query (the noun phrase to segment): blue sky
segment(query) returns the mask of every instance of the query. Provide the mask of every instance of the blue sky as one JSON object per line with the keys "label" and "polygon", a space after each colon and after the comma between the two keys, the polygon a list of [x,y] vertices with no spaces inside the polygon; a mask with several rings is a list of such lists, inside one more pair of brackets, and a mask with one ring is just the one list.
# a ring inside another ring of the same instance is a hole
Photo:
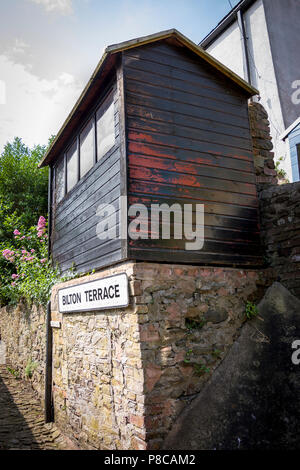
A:
{"label": "blue sky", "polygon": [[[174,27],[197,43],[229,12],[230,5],[228,0],[109,0],[1,0],[0,57],[0,153],[7,141],[12,139],[16,135],[22,137],[26,144],[30,145],[47,142],[48,136],[57,132],[73,105],[102,55],[104,46]],[[231,0],[232,5],[238,4],[238,0]]]}

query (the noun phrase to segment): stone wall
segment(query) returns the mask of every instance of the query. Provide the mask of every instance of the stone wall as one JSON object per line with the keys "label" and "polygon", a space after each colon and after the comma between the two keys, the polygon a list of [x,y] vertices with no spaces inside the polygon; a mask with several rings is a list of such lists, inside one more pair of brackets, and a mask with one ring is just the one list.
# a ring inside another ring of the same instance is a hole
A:
{"label": "stone wall", "polygon": [[95,279],[126,271],[130,282],[130,306],[124,309],[97,312],[68,314],[61,315],[57,310],[57,289],[83,282],[76,279],[55,287],[52,296],[52,320],[61,321],[61,329],[54,329],[54,367],[53,371],[55,419],[64,432],[77,439],[83,448],[108,449],[155,449],[159,448],[177,416],[191,399],[198,394],[235,339],[245,318],[245,304],[247,299],[255,300],[259,287],[264,284],[262,274],[256,271],[221,268],[205,268],[189,266],[126,262],[88,277],[84,281]]}
{"label": "stone wall", "polygon": [[253,149],[255,172],[256,172],[257,188],[259,191],[271,185],[277,184],[277,173],[275,169],[274,157],[272,139],[270,133],[270,126],[267,112],[261,104],[256,102],[250,102],[248,107]]}
{"label": "stone wall", "polygon": [[266,262],[273,268],[275,277],[296,296],[300,299],[300,182],[278,186],[274,186],[264,190],[260,195],[261,225],[261,232],[263,245],[265,250]]}
{"label": "stone wall", "polygon": [[0,309],[0,329],[1,341],[4,345],[6,350],[6,362],[9,367],[19,372],[20,377],[29,379],[25,374],[26,367],[29,363],[34,364],[32,376],[30,379],[34,389],[38,392],[39,397],[42,399],[44,392],[45,344],[46,339],[45,334],[45,322],[46,314],[44,308],[33,306],[29,309],[25,305],[21,304],[15,308],[11,307],[4,307]]}

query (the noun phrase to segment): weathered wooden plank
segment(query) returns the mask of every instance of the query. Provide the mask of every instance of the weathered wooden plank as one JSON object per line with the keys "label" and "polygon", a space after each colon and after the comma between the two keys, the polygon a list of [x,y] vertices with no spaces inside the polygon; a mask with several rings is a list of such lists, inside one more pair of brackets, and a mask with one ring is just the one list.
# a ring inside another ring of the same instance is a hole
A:
{"label": "weathered wooden plank", "polygon": [[125,65],[128,66],[146,66],[146,63],[151,64],[153,70],[158,71],[165,71],[167,67],[174,73],[173,77],[180,78],[185,80],[189,79],[195,81],[196,77],[204,82],[210,87],[222,90],[239,99],[243,98],[241,91],[236,88],[233,84],[213,69],[207,64],[200,61],[194,62],[188,60],[186,55],[182,56],[177,54],[174,58],[169,53],[167,54],[160,51],[144,47],[133,50],[129,50],[125,52]]}
{"label": "weathered wooden plank", "polygon": [[228,94],[222,90],[215,89],[205,85],[206,83],[199,76],[197,81],[187,81],[185,76],[185,80],[176,78],[173,75],[173,69],[167,68],[165,71],[160,68],[156,72],[156,66],[152,64],[151,70],[144,70],[144,61],[139,62],[135,62],[126,68],[126,80],[138,81],[142,83],[150,83],[153,85],[178,91],[188,93],[192,95],[201,96],[219,101],[224,106],[225,103],[236,107],[241,107],[245,99],[240,96],[238,97]]}
{"label": "weathered wooden plank", "polygon": [[84,259],[85,260],[92,259],[99,256],[99,248],[101,251],[101,257],[106,255],[112,252],[121,247],[121,242],[119,239],[107,240],[101,240],[94,236],[90,238],[84,243],[79,246],[76,246],[69,250],[61,254],[56,254],[56,258],[59,263],[63,263],[69,260],[73,260],[76,264],[83,262],[80,260]]}
{"label": "weathered wooden plank", "polygon": [[[224,123],[230,123],[232,126],[241,127],[245,129],[249,126],[248,119],[224,113],[222,109],[219,110],[215,109],[213,110],[191,105],[191,104],[180,103],[180,108],[176,101],[169,100],[148,95],[141,95],[127,91],[126,96],[127,103],[130,104],[154,108],[160,110],[175,113],[180,112],[178,113],[197,118],[209,120],[213,122]],[[228,117],[228,116],[230,116],[230,121]]]}
{"label": "weathered wooden plank", "polygon": [[[197,200],[201,203],[205,203],[208,208],[208,204],[213,205],[219,204],[221,208],[230,210],[230,205],[234,205],[234,206],[244,210],[245,206],[251,211],[256,210],[257,212],[258,202],[257,197],[243,194],[238,195],[233,193],[220,190],[211,190],[203,188],[199,189],[199,188],[170,185],[163,183],[157,183],[152,181],[130,180],[130,195],[149,195],[173,197],[177,200],[178,198],[182,198],[190,200]],[[233,215],[236,215],[236,209],[232,209]],[[230,215],[230,212],[225,212],[225,215]]]}
{"label": "weathered wooden plank", "polygon": [[[226,215],[221,212],[226,212],[228,210],[228,206],[223,204],[215,205],[217,204],[204,204],[205,216],[205,226],[214,226],[237,230],[244,231],[257,232],[259,231],[259,227],[257,219],[257,210],[253,209],[249,214],[249,209],[233,206],[229,206],[229,209],[230,215]],[[131,195],[129,198],[129,204],[136,204],[141,203],[145,205],[150,212],[151,204],[167,204],[171,207],[174,203],[180,205],[183,212],[184,205],[188,204],[191,206],[193,215],[195,213],[197,204],[200,204],[199,201],[178,199],[170,199],[166,197],[161,197],[138,195]],[[249,218],[243,216],[244,211]],[[220,214],[215,212],[216,210],[220,210]],[[235,212],[235,216],[231,214]]]}
{"label": "weathered wooden plank", "polygon": [[165,159],[158,157],[147,157],[133,154],[129,154],[129,165],[132,167],[136,166],[139,167],[170,171],[178,173],[183,173],[191,175],[195,175],[211,177],[215,179],[221,179],[245,183],[250,183],[255,184],[255,176],[251,173],[245,173],[235,170],[231,170],[215,167],[177,161],[170,159]]}
{"label": "weathered wooden plank", "polygon": [[188,116],[181,114],[179,108],[176,113],[156,109],[152,107],[148,108],[145,104],[141,105],[137,105],[127,104],[127,113],[128,117],[139,117],[148,120],[153,120],[167,125],[169,123],[179,126],[183,126],[199,130],[211,132],[215,132],[219,134],[236,137],[245,138],[246,140],[250,140],[250,133],[249,129],[240,127],[233,126],[230,122],[225,123],[221,123],[207,119],[190,116]]}
{"label": "weathered wooden plank", "polygon": [[130,258],[142,261],[156,261],[159,259],[161,262],[172,263],[207,265],[249,267],[247,266],[256,267],[261,267],[263,263],[261,256],[254,256],[222,253],[222,254],[212,252],[208,253],[196,252],[181,250],[166,251],[165,249],[148,249],[144,247],[142,250],[138,247],[130,247],[129,252],[129,256]]}
{"label": "weathered wooden plank", "polygon": [[71,216],[71,218],[76,217],[79,212],[83,212],[88,207],[98,198],[100,205],[101,201],[101,197],[105,196],[110,191],[112,191],[120,179],[120,160],[117,160],[115,164],[99,179],[98,183],[91,186],[87,187],[85,191],[81,197],[77,197],[72,203],[68,205],[67,209],[56,218],[57,222],[61,221],[64,226],[68,222],[68,217]]}
{"label": "weathered wooden plank", "polygon": [[200,151],[216,155],[230,156],[236,158],[238,158],[249,161],[254,160],[251,152],[246,150],[219,144],[200,141],[195,141],[191,139],[174,135],[166,136],[162,134],[156,134],[144,131],[142,132],[137,130],[135,131],[128,129],[128,139],[131,141],[140,142],[144,142],[148,144],[155,144],[175,148],[180,148],[188,150]]}
{"label": "weathered wooden plank", "polygon": [[[119,262],[122,258],[121,247],[115,251],[107,254],[107,255],[95,257],[91,259],[84,259],[79,263],[77,263],[76,267],[76,271],[81,273],[85,273],[90,272],[94,269],[98,269],[103,267],[112,265]],[[70,260],[64,263],[60,263],[60,268],[63,273],[67,271],[73,266],[73,262],[74,261]]]}
{"label": "weathered wooden plank", "polygon": [[72,254],[70,251],[68,254],[67,259],[64,260],[64,254],[56,255],[56,259],[60,266],[65,263],[72,262],[79,266],[86,263],[91,262],[98,259],[99,267],[103,266],[102,259],[114,252],[121,249],[121,240],[110,240],[103,243],[100,243],[91,249],[87,246],[85,251],[77,255],[76,248]]}
{"label": "weathered wooden plank", "polygon": [[[54,238],[53,251],[54,251],[66,245],[68,248],[74,244],[79,243],[87,238],[92,228],[96,234],[96,227],[100,219],[97,217],[96,212],[99,205],[99,201],[92,205],[88,210],[81,213],[69,223],[59,230],[59,238]],[[117,209],[119,205],[120,188],[119,184],[112,193],[110,193],[105,197],[101,199],[101,204],[113,204]]]}
{"label": "weathered wooden plank", "polygon": [[120,160],[120,154],[118,148],[113,150],[106,155],[104,159],[97,162],[91,170],[91,172],[86,175],[78,182],[74,188],[58,205],[56,209],[56,218],[59,219],[60,214],[64,215],[69,206],[73,204],[77,198],[82,198],[82,196],[86,195],[86,190],[102,178],[113,165]]}
{"label": "weathered wooden plank", "polygon": [[236,136],[229,136],[217,133],[212,127],[210,131],[191,128],[187,125],[185,126],[168,123],[164,123],[157,121],[135,117],[128,117],[128,129],[134,131],[135,129],[148,132],[169,135],[175,135],[177,136],[191,139],[195,141],[214,143],[230,146],[240,149],[245,149],[251,152],[252,150],[252,141],[248,138],[240,137],[237,131]]}
{"label": "weathered wooden plank", "polygon": [[132,93],[164,99],[176,102],[178,107],[182,104],[208,109],[213,111],[223,109],[224,114],[228,115],[232,115],[236,117],[247,119],[247,111],[244,106],[237,106],[215,100],[209,97],[193,94],[164,87],[155,86],[150,83],[143,83],[132,80],[127,80],[127,91]]}
{"label": "weathered wooden plank", "polygon": [[189,150],[178,148],[171,148],[154,144],[150,144],[142,142],[128,142],[128,150],[130,154],[134,154],[172,159],[172,160],[188,162],[212,166],[222,168],[233,169],[253,174],[253,161],[248,161],[233,157],[226,157],[223,155],[213,155],[204,152],[200,149],[199,151],[195,150]]}
{"label": "weathered wooden plank", "polygon": [[[143,239],[144,238],[151,244],[151,238],[160,246],[163,244],[169,248],[181,247],[187,240],[184,235],[184,230],[183,223],[175,223],[172,215],[170,219],[170,240],[165,240],[160,243],[157,239],[162,238],[162,221],[160,218],[159,230],[156,230],[156,226],[152,227],[150,216],[146,219],[139,217],[139,222],[142,222],[142,227],[147,227],[146,231],[144,228],[138,230]],[[234,230],[222,227],[210,226],[206,223],[206,218],[205,216],[204,239],[210,242],[217,242],[221,241],[225,243],[235,243],[256,245],[260,245],[260,239],[259,232],[249,231]],[[175,227],[177,234],[179,229],[183,235],[183,240],[181,241],[174,239]],[[130,217],[129,222],[133,221],[135,217]],[[192,230],[196,230],[196,225],[194,225]],[[226,244],[224,250],[226,252]]]}
{"label": "weathered wooden plank", "polygon": [[[205,239],[203,250],[200,250],[204,253],[214,253],[225,254],[258,256],[261,250],[260,245],[256,244],[243,243],[220,241]],[[172,240],[174,239],[166,240],[141,239],[137,240],[129,240],[129,246],[143,250],[150,249],[163,249],[173,256],[176,250],[185,250],[185,246],[186,240]],[[195,250],[186,250],[186,252],[193,251],[195,255],[199,253]]]}
{"label": "weathered wooden plank", "polygon": [[249,183],[240,183],[235,181],[221,180],[215,177],[208,177],[197,175],[193,175],[182,173],[163,170],[159,170],[155,168],[134,167],[129,165],[129,179],[140,179],[146,181],[150,181],[167,184],[167,185],[188,186],[195,188],[200,188],[220,190],[232,193],[242,194],[256,196],[256,185]]}

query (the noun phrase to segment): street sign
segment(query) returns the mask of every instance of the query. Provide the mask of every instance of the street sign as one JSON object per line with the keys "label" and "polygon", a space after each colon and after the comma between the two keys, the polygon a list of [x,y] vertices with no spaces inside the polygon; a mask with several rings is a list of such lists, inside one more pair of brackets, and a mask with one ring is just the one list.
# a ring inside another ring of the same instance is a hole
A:
{"label": "street sign", "polygon": [[63,288],[58,291],[59,309],[60,313],[67,313],[87,311],[120,308],[128,306],[129,302],[128,283],[128,278],[126,272],[101,279],[84,283],[69,287]]}

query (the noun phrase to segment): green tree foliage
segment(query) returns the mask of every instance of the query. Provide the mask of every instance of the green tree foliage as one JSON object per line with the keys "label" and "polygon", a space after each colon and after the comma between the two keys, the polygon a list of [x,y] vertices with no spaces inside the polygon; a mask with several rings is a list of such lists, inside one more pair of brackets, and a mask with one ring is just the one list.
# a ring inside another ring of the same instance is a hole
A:
{"label": "green tree foliage", "polygon": [[[46,150],[46,146],[37,145],[32,149],[27,148],[20,138],[15,138],[13,142],[6,145],[0,159],[0,200],[1,204],[0,215],[0,239],[11,238],[11,228],[10,223],[7,219],[7,214],[15,220],[20,226],[26,229],[35,224],[40,215],[47,216],[48,168],[39,169],[38,164]],[[15,226],[14,228],[20,228]]]}
{"label": "green tree foliage", "polygon": [[[38,164],[48,148],[47,147],[38,145],[31,149],[26,146],[20,138],[15,138],[13,142],[6,145],[0,157],[0,252],[8,246],[13,247],[17,245],[13,233],[16,228],[22,232],[29,230],[31,226],[35,225],[40,216],[47,217],[48,199],[48,168],[39,169]],[[12,265],[4,258],[0,255],[0,306],[10,301],[10,293],[5,286],[9,285],[13,269]],[[49,140],[50,145],[54,137]]]}

